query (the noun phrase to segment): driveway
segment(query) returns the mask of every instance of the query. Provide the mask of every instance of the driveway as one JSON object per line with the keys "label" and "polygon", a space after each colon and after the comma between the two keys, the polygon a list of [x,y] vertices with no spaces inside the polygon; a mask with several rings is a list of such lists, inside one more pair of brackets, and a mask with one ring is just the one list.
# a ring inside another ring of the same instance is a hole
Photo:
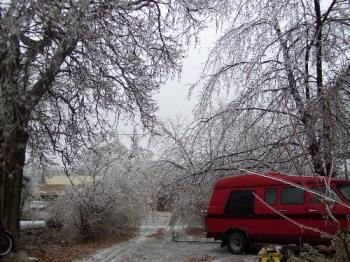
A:
{"label": "driveway", "polygon": [[154,261],[163,261],[170,262],[181,261],[188,262],[211,261],[230,261],[253,262],[258,261],[257,256],[247,255],[233,255],[225,248],[220,248],[220,243],[209,239],[197,238],[187,235],[181,227],[171,228],[168,225],[170,214],[165,212],[156,212],[148,217],[141,228],[138,236],[128,241],[100,251],[93,255],[82,260],[88,262],[121,262]]}

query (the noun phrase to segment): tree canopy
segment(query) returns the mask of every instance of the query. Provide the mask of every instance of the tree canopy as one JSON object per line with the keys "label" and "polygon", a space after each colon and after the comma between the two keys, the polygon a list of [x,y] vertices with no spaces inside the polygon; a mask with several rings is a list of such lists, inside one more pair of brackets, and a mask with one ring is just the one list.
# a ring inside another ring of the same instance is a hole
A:
{"label": "tree canopy", "polygon": [[148,127],[152,125],[157,106],[152,97],[169,75],[180,69],[184,42],[198,29],[201,21],[197,17],[206,8],[195,1],[151,1],[147,0],[123,1],[92,1],[88,0],[68,1],[13,0],[1,2],[0,7],[0,175],[0,218],[11,229],[18,228],[18,205],[26,152],[37,159],[45,159],[48,152],[58,153],[64,161],[68,161],[91,142],[97,133],[102,133],[111,128],[122,114],[126,117],[140,116],[144,126]]}
{"label": "tree canopy", "polygon": [[[310,167],[306,172],[323,175],[333,175],[337,173],[339,161],[349,156],[349,149],[346,145],[349,140],[349,76],[350,72],[349,33],[349,1],[334,0],[330,1],[224,1],[225,11],[219,14],[219,18],[230,17],[223,22],[224,31],[211,52],[204,69],[201,84],[203,84],[201,104],[198,111],[206,114],[198,114],[201,121],[219,123],[226,129],[225,135],[240,132],[239,139],[247,142],[243,145],[250,153],[246,158],[248,163],[262,167],[266,164],[279,160],[292,162],[296,159],[300,159]],[[226,89],[232,98],[219,108],[208,112],[203,109],[213,108],[211,103],[214,92]],[[236,156],[238,152],[247,150],[233,149],[229,155]],[[235,158],[229,158],[231,162],[235,162]]]}

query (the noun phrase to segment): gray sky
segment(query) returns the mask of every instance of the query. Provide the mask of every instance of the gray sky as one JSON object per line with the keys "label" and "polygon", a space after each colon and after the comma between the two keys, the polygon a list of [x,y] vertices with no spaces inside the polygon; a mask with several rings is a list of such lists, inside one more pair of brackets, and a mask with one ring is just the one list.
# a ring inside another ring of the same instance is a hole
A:
{"label": "gray sky", "polygon": [[[155,95],[155,98],[158,103],[159,109],[156,114],[161,120],[170,119],[174,120],[178,117],[184,118],[189,121],[193,119],[192,112],[198,101],[199,88],[195,89],[189,100],[188,97],[188,93],[191,85],[199,80],[204,64],[208,56],[209,52],[213,46],[217,37],[215,26],[202,31],[199,35],[199,40],[196,45],[192,44],[188,49],[186,57],[183,61],[183,66],[180,78],[177,77],[166,82],[160,89],[159,93]],[[134,124],[132,123],[125,125],[124,121],[120,121],[118,129],[118,133],[123,134],[127,134],[132,133]],[[130,137],[122,135],[120,137],[121,142],[127,146],[130,146]],[[142,128],[137,118],[136,120],[138,128],[138,133],[142,133]],[[147,138],[142,143],[143,146],[147,146]]]}
{"label": "gray sky", "polygon": [[215,28],[210,28],[203,31],[199,36],[199,42],[196,46],[192,44],[189,48],[186,59],[183,62],[183,66],[180,80],[177,78],[169,81],[160,89],[160,93],[155,96],[159,104],[159,110],[157,114],[162,120],[167,118],[174,119],[179,116],[184,117],[188,119],[192,119],[192,111],[198,100],[199,88],[195,89],[189,101],[188,93],[190,85],[198,81],[205,62],[208,56],[209,51],[212,48],[217,37],[216,35]]}
{"label": "gray sky", "polygon": [[[216,34],[215,24],[207,29],[202,31],[199,37],[199,44],[196,46],[193,45],[189,48],[187,57],[183,62],[183,68],[180,80],[175,79],[166,83],[161,89],[159,94],[155,97],[159,104],[159,112],[156,114],[163,120],[166,118],[174,119],[179,116],[184,117],[190,121],[192,118],[192,111],[197,103],[198,101],[198,88],[197,88],[189,101],[187,98],[190,85],[198,81],[205,61],[208,56],[209,52],[220,34],[220,32]],[[331,0],[326,0],[321,2],[322,11],[325,12],[329,7]],[[220,100],[224,100],[228,97],[220,96]]]}

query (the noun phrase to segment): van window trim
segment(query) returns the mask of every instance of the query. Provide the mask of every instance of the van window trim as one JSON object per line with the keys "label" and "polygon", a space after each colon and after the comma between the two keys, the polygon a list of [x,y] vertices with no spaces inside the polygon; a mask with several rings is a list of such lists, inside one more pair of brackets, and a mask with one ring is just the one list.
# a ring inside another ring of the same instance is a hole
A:
{"label": "van window trim", "polygon": [[[293,186],[289,185],[291,186],[283,186],[281,187],[280,196],[280,205],[285,206],[301,206],[307,204],[306,197],[306,191],[297,187]],[[293,203],[295,204],[288,204],[282,203],[283,197],[282,199],[283,195],[283,190],[286,188],[296,188],[303,191],[303,203],[297,204]]]}

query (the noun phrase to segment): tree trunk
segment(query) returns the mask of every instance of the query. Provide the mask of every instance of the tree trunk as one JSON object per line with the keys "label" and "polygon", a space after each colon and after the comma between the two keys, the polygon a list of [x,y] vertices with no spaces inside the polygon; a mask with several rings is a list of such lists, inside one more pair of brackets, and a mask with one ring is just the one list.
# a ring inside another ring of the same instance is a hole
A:
{"label": "tree trunk", "polygon": [[323,146],[324,174],[327,176],[334,176],[333,168],[333,164],[334,160],[333,158],[332,123],[330,104],[328,99],[327,94],[324,89],[323,82],[323,64],[322,57],[323,53],[322,36],[322,31],[323,27],[321,9],[319,0],[314,0],[314,6],[316,17],[316,38],[315,47],[316,69],[316,75],[317,95],[321,104],[322,126],[322,131],[320,139]]}
{"label": "tree trunk", "polygon": [[316,134],[316,120],[314,116],[309,112],[310,108],[306,108],[305,104],[299,91],[298,91],[296,78],[294,74],[293,64],[289,50],[287,42],[284,38],[279,25],[278,21],[276,19],[274,27],[279,38],[280,44],[283,54],[284,59],[284,63],[287,73],[287,77],[289,85],[289,91],[293,98],[295,102],[296,107],[301,117],[301,120],[304,126],[306,134],[307,144],[308,144],[307,149],[311,157],[312,161],[312,167],[315,172],[320,175],[325,175],[323,168],[323,164],[320,153],[320,144]]}
{"label": "tree trunk", "polygon": [[308,146],[308,153],[310,154],[314,171],[317,174],[322,176],[326,175],[324,171],[321,157],[320,146],[318,139],[317,141],[316,132],[316,127],[314,123],[315,119],[313,119],[313,117],[308,114],[307,115],[309,116],[305,116],[305,120],[303,121],[306,133],[306,135]]}
{"label": "tree trunk", "polygon": [[25,154],[28,135],[23,126],[21,127],[17,127],[13,129],[11,135],[6,139],[4,134],[4,130],[0,130],[0,138],[2,154],[0,161],[1,166],[0,171],[0,207],[1,205],[0,214],[1,222],[6,229],[16,234],[19,230],[21,199],[22,183],[23,173],[23,168],[25,161]]}

